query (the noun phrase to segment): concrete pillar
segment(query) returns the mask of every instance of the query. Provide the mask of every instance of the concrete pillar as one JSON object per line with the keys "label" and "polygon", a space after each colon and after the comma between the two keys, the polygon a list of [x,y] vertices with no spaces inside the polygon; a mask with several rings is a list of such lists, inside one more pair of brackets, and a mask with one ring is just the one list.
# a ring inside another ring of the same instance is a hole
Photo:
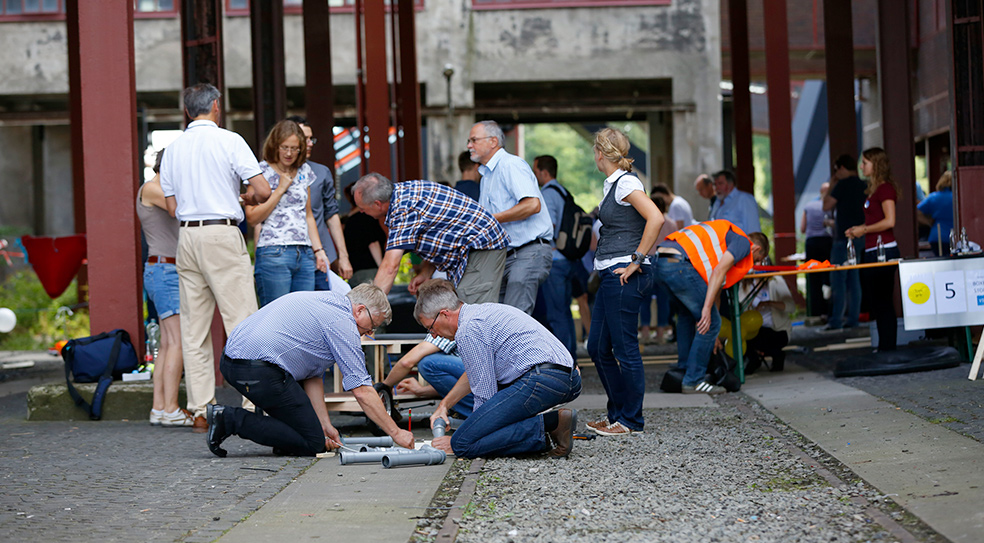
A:
{"label": "concrete pillar", "polygon": [[883,135],[881,94],[879,80],[875,78],[867,78],[860,81],[862,101],[861,113],[862,121],[862,142],[859,148],[863,149],[871,147],[883,147],[884,139]]}
{"label": "concrete pillar", "polygon": [[647,127],[649,135],[648,163],[647,168],[649,175],[649,185],[646,190],[651,193],[651,186],[661,182],[669,185],[672,181],[673,163],[673,136],[670,112],[654,112],[647,115]]}
{"label": "concrete pillar", "polygon": [[70,70],[70,103],[73,140],[73,177],[84,185],[85,231],[87,239],[90,328],[93,334],[118,328],[127,329],[139,352],[142,344],[142,286],[139,233],[134,206],[139,173],[136,168],[137,146],[134,118],[136,108],[133,33],[133,2],[129,0],[108,0],[100,2],[70,0],[66,3]]}

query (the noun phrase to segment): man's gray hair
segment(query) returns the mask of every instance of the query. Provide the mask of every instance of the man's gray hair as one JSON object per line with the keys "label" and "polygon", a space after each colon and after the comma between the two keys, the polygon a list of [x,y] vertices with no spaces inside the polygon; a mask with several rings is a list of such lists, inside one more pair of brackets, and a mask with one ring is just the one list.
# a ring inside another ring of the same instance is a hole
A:
{"label": "man's gray hair", "polygon": [[347,296],[353,305],[363,305],[367,307],[374,318],[383,318],[382,325],[389,324],[392,319],[392,308],[385,293],[378,287],[370,283],[364,283],[357,286],[347,293]]}
{"label": "man's gray hair", "polygon": [[362,201],[368,204],[377,201],[386,203],[389,202],[393,192],[393,183],[386,177],[378,173],[373,172],[366,175],[361,178],[354,184],[352,192],[354,195],[361,192]]}
{"label": "man's gray hair", "polygon": [[446,280],[440,279],[432,279],[422,284],[418,290],[418,298],[414,310],[414,317],[419,323],[421,318],[434,319],[441,310],[455,311],[462,303],[455,291],[453,284]]}
{"label": "man's gray hair", "polygon": [[210,113],[212,107],[212,103],[221,97],[220,91],[215,87],[208,83],[200,83],[184,90],[182,94],[182,98],[184,106],[189,116],[193,119],[199,116]]}
{"label": "man's gray hair", "polygon": [[505,136],[503,131],[496,121],[486,120],[478,122],[484,127],[486,136],[496,138],[499,147],[505,147]]}

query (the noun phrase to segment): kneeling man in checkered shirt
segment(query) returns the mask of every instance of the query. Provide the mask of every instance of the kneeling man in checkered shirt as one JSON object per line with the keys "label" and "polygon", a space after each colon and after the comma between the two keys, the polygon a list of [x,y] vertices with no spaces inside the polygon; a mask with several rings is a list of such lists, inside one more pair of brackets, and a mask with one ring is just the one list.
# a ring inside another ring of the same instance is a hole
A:
{"label": "kneeling man in checkered shirt", "polygon": [[360,338],[391,320],[392,310],[385,294],[375,286],[362,284],[343,296],[333,291],[295,292],[278,298],[244,320],[229,336],[220,365],[221,373],[233,387],[270,416],[264,416],[237,407],[208,404],[207,409],[208,428],[207,443],[211,452],[223,458],[227,452],[219,446],[228,436],[235,435],[273,448],[275,454],[310,456],[341,446],[339,434],[331,424],[325,404],[323,376],[333,363],[341,373],[343,390],[352,392],[367,416],[404,448],[414,448],[414,439],[411,433],[398,427],[385,409],[367,371]]}
{"label": "kneeling man in checkered shirt", "polygon": [[581,392],[581,377],[568,350],[556,337],[529,315],[511,306],[497,303],[465,304],[459,300],[452,285],[445,280],[431,280],[420,286],[414,316],[433,335],[455,340],[466,371],[440,403],[431,418],[432,423],[440,417],[448,424],[448,410],[471,391],[474,396],[474,411],[453,435],[434,439],[433,446],[466,458],[515,455],[548,451],[551,457],[567,457],[571,452],[578,413],[567,408],[540,414],[546,410],[575,399]]}

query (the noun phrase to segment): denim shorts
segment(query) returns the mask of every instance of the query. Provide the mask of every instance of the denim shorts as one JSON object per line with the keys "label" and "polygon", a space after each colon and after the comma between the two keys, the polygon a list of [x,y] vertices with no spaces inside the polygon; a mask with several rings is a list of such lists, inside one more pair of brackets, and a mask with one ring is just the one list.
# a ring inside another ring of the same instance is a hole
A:
{"label": "denim shorts", "polygon": [[161,263],[146,263],[144,271],[144,287],[149,298],[153,303],[158,313],[158,317],[161,321],[169,317],[180,313],[180,300],[179,279],[175,264]]}

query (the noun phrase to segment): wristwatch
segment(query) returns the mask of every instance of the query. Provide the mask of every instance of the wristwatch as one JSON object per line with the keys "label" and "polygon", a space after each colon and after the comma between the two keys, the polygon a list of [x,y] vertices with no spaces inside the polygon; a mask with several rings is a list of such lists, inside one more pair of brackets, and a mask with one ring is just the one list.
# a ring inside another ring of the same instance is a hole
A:
{"label": "wristwatch", "polygon": [[646,258],[645,254],[639,251],[635,251],[631,256],[631,260],[633,264],[634,263],[641,265]]}

